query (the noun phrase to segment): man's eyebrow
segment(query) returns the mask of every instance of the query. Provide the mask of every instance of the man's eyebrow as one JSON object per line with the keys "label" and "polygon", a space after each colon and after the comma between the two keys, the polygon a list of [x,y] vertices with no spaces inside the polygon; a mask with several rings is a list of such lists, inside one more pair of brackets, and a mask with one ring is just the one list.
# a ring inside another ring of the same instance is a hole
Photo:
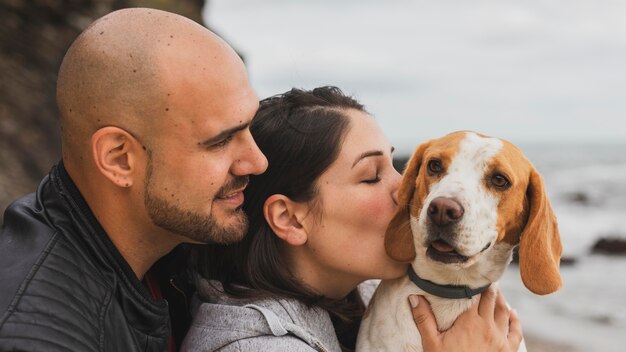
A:
{"label": "man's eyebrow", "polygon": [[227,129],[212,137],[200,143],[200,145],[208,147],[213,145],[230,136],[236,133],[249,127],[250,123],[246,123]]}

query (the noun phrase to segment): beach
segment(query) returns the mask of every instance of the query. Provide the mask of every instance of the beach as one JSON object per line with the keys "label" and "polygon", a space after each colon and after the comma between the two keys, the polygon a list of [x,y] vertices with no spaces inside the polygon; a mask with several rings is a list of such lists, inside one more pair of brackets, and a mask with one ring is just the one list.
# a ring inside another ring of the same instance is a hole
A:
{"label": "beach", "polygon": [[577,349],[570,345],[560,343],[551,341],[528,334],[524,334],[524,339],[527,351],[536,352],[578,352],[582,350]]}

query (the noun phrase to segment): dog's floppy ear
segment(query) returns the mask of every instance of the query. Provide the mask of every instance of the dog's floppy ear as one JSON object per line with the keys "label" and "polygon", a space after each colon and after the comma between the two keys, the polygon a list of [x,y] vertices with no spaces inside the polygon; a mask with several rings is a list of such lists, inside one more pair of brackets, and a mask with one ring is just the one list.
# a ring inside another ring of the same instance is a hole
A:
{"label": "dog's floppy ear", "polygon": [[396,211],[387,228],[385,236],[385,249],[388,255],[393,259],[400,262],[409,262],[413,260],[416,254],[413,241],[413,237],[410,224],[410,219],[409,204],[412,199],[416,186],[416,181],[420,166],[422,162],[422,156],[428,145],[429,144],[425,143],[418,147],[409,161],[404,173],[398,192],[398,206]]}
{"label": "dog's floppy ear", "polygon": [[530,209],[528,221],[521,235],[519,250],[520,273],[525,286],[532,292],[541,295],[552,293],[561,288],[562,282],[559,271],[560,257],[562,253],[562,246],[556,218],[544,190],[543,180],[537,171],[532,168],[527,194],[529,201]]}

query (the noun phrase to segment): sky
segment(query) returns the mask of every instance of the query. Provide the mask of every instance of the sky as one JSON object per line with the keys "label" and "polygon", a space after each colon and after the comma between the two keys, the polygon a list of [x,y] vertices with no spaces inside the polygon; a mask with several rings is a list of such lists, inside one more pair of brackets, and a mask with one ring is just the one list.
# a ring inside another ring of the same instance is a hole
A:
{"label": "sky", "polygon": [[443,1],[409,0],[374,1],[370,0],[290,0],[211,0],[205,10],[206,22],[245,56],[252,84],[261,98],[283,92],[293,87],[308,89],[323,85],[335,85],[359,99],[376,118],[385,133],[400,152],[408,153],[421,142],[458,130],[472,130],[521,144],[579,144],[626,143],[626,1],[540,0],[471,0],[447,0]]}

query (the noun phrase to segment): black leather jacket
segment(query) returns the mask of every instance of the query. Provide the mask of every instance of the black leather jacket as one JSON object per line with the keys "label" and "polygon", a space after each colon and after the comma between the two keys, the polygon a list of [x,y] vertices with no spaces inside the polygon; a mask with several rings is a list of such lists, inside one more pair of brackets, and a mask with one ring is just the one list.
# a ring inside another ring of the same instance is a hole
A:
{"label": "black leather jacket", "polygon": [[116,249],[90,210],[61,163],[44,179],[36,192],[14,202],[5,212],[3,226],[0,232],[0,351],[18,350],[23,351],[166,351],[169,332],[168,303],[164,300],[154,300]]}

